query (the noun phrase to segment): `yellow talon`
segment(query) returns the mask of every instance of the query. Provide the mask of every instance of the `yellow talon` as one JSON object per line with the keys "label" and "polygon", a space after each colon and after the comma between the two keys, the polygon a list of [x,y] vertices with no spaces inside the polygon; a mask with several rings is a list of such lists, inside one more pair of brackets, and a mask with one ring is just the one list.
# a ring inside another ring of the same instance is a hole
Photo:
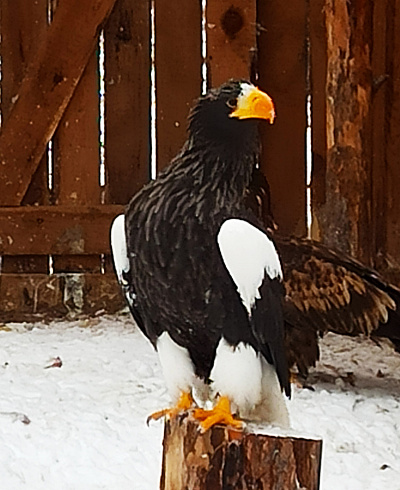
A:
{"label": "yellow talon", "polygon": [[221,396],[212,410],[195,409],[193,415],[196,420],[200,421],[200,425],[203,432],[205,432],[215,425],[222,425],[232,427],[239,430],[243,430],[244,424],[240,419],[235,418],[231,412],[230,401],[226,396]]}
{"label": "yellow talon", "polygon": [[194,402],[193,398],[190,392],[182,392],[177,403],[174,407],[161,410],[153,413],[148,416],[147,421],[147,425],[152,420],[157,420],[165,416],[172,417],[176,417],[182,412],[189,410],[193,406]]}

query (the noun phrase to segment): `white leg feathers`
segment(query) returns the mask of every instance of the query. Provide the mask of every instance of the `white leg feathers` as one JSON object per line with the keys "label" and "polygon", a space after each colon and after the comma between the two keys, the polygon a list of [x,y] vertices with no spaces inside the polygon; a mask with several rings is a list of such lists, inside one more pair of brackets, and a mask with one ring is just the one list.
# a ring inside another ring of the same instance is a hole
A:
{"label": "white leg feathers", "polygon": [[213,368],[211,372],[212,388],[215,395],[227,396],[241,412],[248,411],[255,405],[261,401],[261,392],[262,366],[260,357],[251,346],[240,343],[234,348],[222,337],[217,348],[216,355]]}
{"label": "white leg feathers", "polygon": [[290,424],[289,413],[287,408],[286,401],[281,389],[277,375],[273,366],[268,363],[265,359],[262,359],[262,393],[260,403],[254,406],[253,410],[248,415],[249,419],[255,421],[266,422],[272,425],[284,428],[289,428]]}
{"label": "white leg feathers", "polygon": [[215,362],[211,374],[213,395],[227,396],[233,403],[233,410],[237,409],[241,418],[262,422],[286,428],[290,426],[288,410],[274,367],[267,362],[261,354],[257,354],[251,346],[240,343],[234,348],[227,343],[225,339],[221,339],[217,349]]}
{"label": "white leg feathers", "polygon": [[157,349],[164,376],[166,381],[167,387],[173,402],[178,400],[182,392],[191,392],[195,379],[193,363],[190,358],[188,350],[175,343],[166,331],[157,339]]}

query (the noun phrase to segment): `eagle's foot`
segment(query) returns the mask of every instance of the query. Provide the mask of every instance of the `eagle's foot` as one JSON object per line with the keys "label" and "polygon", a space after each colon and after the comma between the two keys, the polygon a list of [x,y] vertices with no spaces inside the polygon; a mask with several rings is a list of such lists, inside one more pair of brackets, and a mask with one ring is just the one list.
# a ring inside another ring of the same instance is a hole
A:
{"label": "eagle's foot", "polygon": [[244,423],[240,420],[234,417],[231,412],[229,399],[222,395],[212,410],[206,410],[198,408],[193,411],[193,417],[200,422],[201,431],[205,432],[212,427],[216,425],[222,425],[234,428],[241,431],[244,427]]}
{"label": "eagle's foot", "polygon": [[183,412],[189,410],[193,406],[194,402],[193,398],[190,392],[182,392],[179,399],[177,403],[174,407],[161,410],[153,413],[148,416],[147,420],[147,424],[149,424],[151,420],[158,420],[163,417],[169,417],[171,418],[176,417]]}

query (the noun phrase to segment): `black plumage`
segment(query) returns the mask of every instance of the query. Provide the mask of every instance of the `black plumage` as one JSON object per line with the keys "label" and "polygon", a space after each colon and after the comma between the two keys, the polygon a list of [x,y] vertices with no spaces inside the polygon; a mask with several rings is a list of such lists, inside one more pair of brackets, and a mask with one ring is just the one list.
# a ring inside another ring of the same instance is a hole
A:
{"label": "black plumage", "polygon": [[[260,356],[274,367],[282,389],[289,395],[290,387],[283,343],[283,327],[282,304],[284,292],[278,272],[262,271],[263,279],[249,307],[240,295],[240,288],[228,271],[221,254],[221,246],[217,243],[222,224],[233,219],[242,220],[252,225],[252,234],[262,232],[260,240],[272,241],[262,222],[247,204],[246,196],[260,152],[257,123],[259,118],[272,119],[273,111],[259,116],[267,96],[245,81],[231,81],[211,91],[197,101],[190,114],[187,140],[181,151],[165,170],[133,197],[125,212],[125,228],[129,270],[124,271],[130,307],[139,326],[156,348],[163,333],[167,332],[175,344],[187,350],[196,376],[212,387],[214,380],[211,376],[221,339],[227,342],[233,352],[241,346],[251,346],[259,363]],[[241,100],[250,101],[253,108],[259,103],[254,113],[246,113]],[[254,404],[261,403],[261,393]],[[241,403],[231,400],[240,408]],[[234,221],[240,227],[242,221]]]}

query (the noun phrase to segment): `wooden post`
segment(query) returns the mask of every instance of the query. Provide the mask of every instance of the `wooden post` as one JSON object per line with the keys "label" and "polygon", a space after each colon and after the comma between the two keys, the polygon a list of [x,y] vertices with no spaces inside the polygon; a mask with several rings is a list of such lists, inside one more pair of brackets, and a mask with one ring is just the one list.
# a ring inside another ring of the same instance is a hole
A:
{"label": "wooden post", "polygon": [[139,0],[118,0],[105,27],[105,63],[106,91],[105,144],[107,175],[105,201],[111,204],[126,204],[137,191],[149,180],[150,172],[149,160],[151,123],[150,118],[150,90],[151,83],[149,75],[151,67],[150,48],[150,3]]}
{"label": "wooden post", "polygon": [[201,2],[192,1],[180,2],[160,2],[155,2],[155,43],[156,105],[156,131],[157,135],[156,152],[157,172],[161,171],[179,151],[186,139],[187,117],[194,100],[201,94]]}
{"label": "wooden post", "polygon": [[357,2],[348,2],[344,0],[327,0],[325,4],[325,14],[327,38],[327,78],[326,82],[327,112],[326,128],[327,132],[326,203],[317,210],[322,240],[328,245],[350,253],[367,264],[371,261],[373,238],[371,234],[372,225],[371,214],[371,179],[372,95],[371,48],[372,38],[372,3],[364,0]]}
{"label": "wooden post", "polygon": [[272,490],[277,489],[294,490],[300,488],[310,490],[319,490],[319,481],[322,441],[317,439],[308,439],[296,437],[259,434],[235,431],[222,427],[214,427],[204,434],[200,433],[198,423],[188,415],[165,421],[162,470],[160,490],[218,490],[249,489]]}
{"label": "wooden post", "polygon": [[306,235],[306,226],[305,213],[306,209],[305,154],[306,104],[306,53],[305,49],[306,27],[306,2],[289,2],[282,0],[269,1],[257,0],[258,52],[258,79],[256,84],[273,98],[276,110],[276,119],[273,126],[260,125],[261,144],[263,148],[260,165],[270,184],[272,212],[282,234],[302,236]]}

